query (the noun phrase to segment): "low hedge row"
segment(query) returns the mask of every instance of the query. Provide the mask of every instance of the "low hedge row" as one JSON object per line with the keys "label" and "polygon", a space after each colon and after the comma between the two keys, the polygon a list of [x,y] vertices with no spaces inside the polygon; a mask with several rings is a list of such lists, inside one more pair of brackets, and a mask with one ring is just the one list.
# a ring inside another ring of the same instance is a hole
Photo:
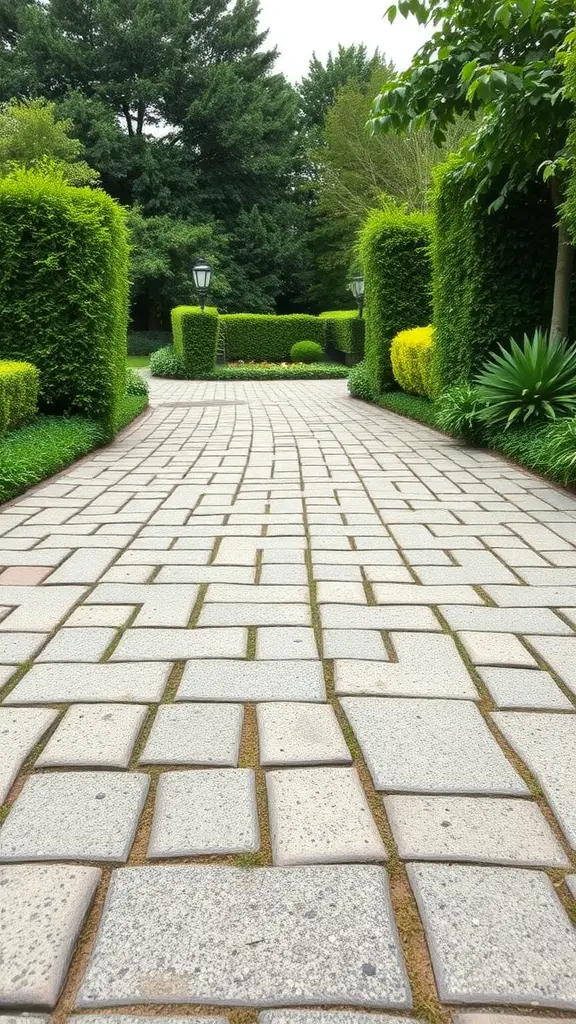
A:
{"label": "low hedge row", "polygon": [[[308,364],[276,364],[268,365],[255,363],[237,366],[218,366],[213,370],[196,378],[206,380],[270,380],[293,379],[331,379],[346,378],[349,371],[344,365],[327,362]],[[150,369],[153,376],[176,379],[187,379],[183,360],[174,348],[169,347],[155,352],[150,358]]]}
{"label": "low hedge row", "polygon": [[36,367],[27,362],[5,361],[0,361],[0,435],[15,428],[35,414],[37,406],[39,387],[39,373]]}
{"label": "low hedge row", "polygon": [[349,311],[329,311],[320,314],[320,319],[324,321],[326,329],[326,349],[329,354],[333,351],[339,352],[348,357],[350,362],[355,364],[361,361],[364,357],[366,321],[359,316],[358,309]]}
{"label": "low hedge row", "polygon": [[324,351],[326,344],[326,334],[325,325],[318,317],[301,314],[281,316],[270,314],[225,314],[219,317],[228,361],[249,360],[279,362],[289,359],[290,351],[294,344],[303,341],[313,341],[319,344]]}

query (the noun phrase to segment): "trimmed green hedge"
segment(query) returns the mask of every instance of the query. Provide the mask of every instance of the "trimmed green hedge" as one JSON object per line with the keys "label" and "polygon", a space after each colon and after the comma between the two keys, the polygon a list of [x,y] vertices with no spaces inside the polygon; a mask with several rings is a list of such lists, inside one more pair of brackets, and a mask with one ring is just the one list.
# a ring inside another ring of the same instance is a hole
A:
{"label": "trimmed green hedge", "polygon": [[200,307],[179,306],[173,309],[171,313],[175,351],[182,358],[186,374],[189,379],[196,379],[213,371],[216,361],[219,333],[219,318],[217,309],[208,307],[202,312]]}
{"label": "trimmed green hedge", "polygon": [[242,366],[225,366],[219,367],[211,374],[209,379],[220,380],[271,380],[342,379],[348,376],[348,369],[341,364],[325,362],[324,363],[279,365],[267,366],[250,365]]}
{"label": "trimmed green hedge", "polygon": [[499,192],[488,194],[482,200],[466,205],[474,190],[474,182],[456,182],[449,172],[459,165],[455,158],[437,172],[434,197],[436,220],[432,249],[434,276],[434,310],[435,340],[433,366],[434,394],[462,379],[470,380],[481,368],[489,354],[513,337],[520,341],[525,332],[531,336],[537,327],[547,327],[551,316],[556,248],[555,213],[544,185],[534,184],[523,193],[510,194],[507,205],[490,214],[486,211]]}
{"label": "trimmed green hedge", "polygon": [[279,362],[289,359],[291,349],[295,343],[305,340],[318,342],[324,351],[326,344],[326,330],[324,322],[317,317],[301,314],[281,316],[270,314],[225,314],[219,319],[224,327],[227,361],[248,360]]}
{"label": "trimmed green hedge", "polygon": [[128,312],[128,245],[124,211],[104,191],[71,187],[44,175],[22,171],[0,181],[0,324],[0,358],[30,361],[40,370],[40,407],[45,411],[81,415],[100,421],[110,434],[124,393]]}
{"label": "trimmed green hedge", "polygon": [[332,311],[321,313],[319,318],[326,323],[326,345],[328,353],[332,351],[340,352],[349,357],[349,361],[354,364],[360,362],[364,358],[365,336],[366,321],[359,316],[358,310],[350,311]]}
{"label": "trimmed green hedge", "polygon": [[407,213],[401,210],[387,211],[374,210],[369,215],[359,236],[359,253],[364,272],[365,284],[366,324],[365,358],[371,390],[377,394],[393,385],[393,376],[390,358],[390,344],[395,335],[401,331],[431,323],[431,264],[429,251],[432,223],[430,216],[419,212]]}
{"label": "trimmed green hedge", "polygon": [[39,384],[39,374],[37,368],[26,362],[0,361],[0,435],[15,428],[35,414],[37,407]]}

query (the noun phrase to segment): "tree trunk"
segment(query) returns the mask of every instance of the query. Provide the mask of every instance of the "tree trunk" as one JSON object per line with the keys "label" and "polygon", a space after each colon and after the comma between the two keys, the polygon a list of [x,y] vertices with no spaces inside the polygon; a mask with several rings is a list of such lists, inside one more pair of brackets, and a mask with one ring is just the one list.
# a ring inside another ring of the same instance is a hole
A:
{"label": "tree trunk", "polygon": [[[574,248],[571,243],[565,221],[560,218],[558,226],[558,244],[554,288],[554,292],[550,338],[564,339],[568,338],[571,290],[574,265]],[[556,178],[551,181],[552,200],[557,211],[562,201],[561,192]]]}

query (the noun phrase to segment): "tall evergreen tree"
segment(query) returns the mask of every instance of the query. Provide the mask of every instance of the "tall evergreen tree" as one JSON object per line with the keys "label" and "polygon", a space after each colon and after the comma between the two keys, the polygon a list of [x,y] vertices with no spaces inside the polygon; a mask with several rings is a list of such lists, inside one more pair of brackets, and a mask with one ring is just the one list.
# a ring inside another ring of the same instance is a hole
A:
{"label": "tall evergreen tree", "polygon": [[307,130],[321,129],[324,125],[327,112],[333,105],[340,89],[352,82],[363,88],[367,88],[373,75],[381,67],[382,59],[378,50],[369,58],[366,45],[352,45],[347,47],[340,45],[336,54],[329,53],[325,65],[314,53],[311,59],[308,73],[301,82],[298,89],[304,125]]}

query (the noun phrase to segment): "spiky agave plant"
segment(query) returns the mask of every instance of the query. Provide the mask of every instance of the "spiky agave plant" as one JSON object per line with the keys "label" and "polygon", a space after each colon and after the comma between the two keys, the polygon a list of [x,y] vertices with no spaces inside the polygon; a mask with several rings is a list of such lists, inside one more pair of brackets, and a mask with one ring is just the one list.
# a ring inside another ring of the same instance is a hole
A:
{"label": "spiky agave plant", "polygon": [[509,351],[500,345],[501,353],[493,356],[476,379],[478,398],[482,406],[478,416],[490,426],[508,428],[515,424],[529,424],[576,415],[576,348],[559,339],[550,339],[547,333],[537,329],[532,340],[525,334],[522,348],[512,338]]}

